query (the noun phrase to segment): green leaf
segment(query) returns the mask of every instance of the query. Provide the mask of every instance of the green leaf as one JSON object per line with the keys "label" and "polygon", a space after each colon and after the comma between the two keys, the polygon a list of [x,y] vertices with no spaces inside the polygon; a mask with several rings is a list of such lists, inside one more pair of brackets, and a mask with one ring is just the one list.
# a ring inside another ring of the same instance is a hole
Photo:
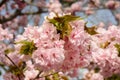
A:
{"label": "green leaf", "polygon": [[53,80],[60,80],[59,77],[58,73],[54,74],[53,75]]}
{"label": "green leaf", "polygon": [[50,23],[54,24],[54,26],[56,27],[58,34],[59,32],[62,39],[66,36],[69,36],[72,30],[72,28],[70,24],[69,23],[69,22],[77,20],[80,20],[81,18],[77,16],[70,15],[66,15],[61,17],[58,16],[53,18],[54,19],[49,19],[48,17],[48,19]]}
{"label": "green leaf", "polygon": [[51,80],[49,76],[45,76],[45,80]]}
{"label": "green leaf", "polygon": [[26,66],[25,62],[22,62],[17,65],[20,67],[14,66],[9,66],[9,68],[8,72],[11,72],[16,75],[19,75],[23,74],[24,69],[25,71]]}
{"label": "green leaf", "polygon": [[60,77],[64,80],[69,80],[67,76],[62,76]]}
{"label": "green leaf", "polygon": [[68,22],[75,21],[73,20],[78,20],[83,19],[78,16],[68,15],[66,15],[60,18],[64,20],[63,21]]}
{"label": "green leaf", "polygon": [[120,44],[115,43],[117,44],[113,45],[115,46],[118,52],[118,56],[120,57]]}
{"label": "green leaf", "polygon": [[96,31],[96,27],[95,26],[91,27],[86,27],[85,25],[84,30],[91,35],[94,35],[99,33],[97,32]]}
{"label": "green leaf", "polygon": [[19,70],[17,67],[13,66],[9,66],[9,68],[8,72],[12,72],[13,74],[17,75],[22,73],[22,70]]}
{"label": "green leaf", "polygon": [[80,1],[78,0],[68,0],[70,1],[64,0],[59,0],[60,2],[63,6],[64,7],[68,7],[74,3],[75,2]]}
{"label": "green leaf", "polygon": [[21,48],[20,49],[20,54],[30,55],[34,52],[33,51],[37,49],[37,48],[32,40],[31,42],[25,40],[23,41],[17,42],[17,44],[22,44]]}
{"label": "green leaf", "polygon": [[4,49],[5,54],[9,54],[10,52],[14,52],[14,49],[10,48],[5,50]]}
{"label": "green leaf", "polygon": [[97,73],[101,70],[99,69],[101,68],[97,67],[94,69],[95,73]]}
{"label": "green leaf", "polygon": [[100,47],[104,49],[111,43],[107,41],[104,43],[100,44]]}

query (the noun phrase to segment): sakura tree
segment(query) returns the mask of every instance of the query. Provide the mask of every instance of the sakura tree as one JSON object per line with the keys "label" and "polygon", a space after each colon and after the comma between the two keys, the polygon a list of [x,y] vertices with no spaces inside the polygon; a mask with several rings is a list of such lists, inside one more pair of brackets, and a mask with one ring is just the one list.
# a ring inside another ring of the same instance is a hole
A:
{"label": "sakura tree", "polygon": [[[116,0],[117,1],[106,1],[106,4],[102,4],[100,0],[42,0],[0,0],[0,66],[5,72],[3,75],[4,80],[68,80],[72,77],[78,77],[79,75],[78,69],[86,69],[89,71],[84,75],[82,80],[120,80],[120,30],[119,26],[111,25],[106,29],[102,23],[91,27],[87,27],[87,22],[81,17],[75,15],[76,12],[81,11],[85,12],[88,15],[93,14],[95,9],[108,8],[112,10],[120,8],[120,2]],[[39,15],[44,13],[49,13],[44,17],[44,21],[40,24],[41,19]],[[18,33],[19,27],[22,27],[24,32]],[[119,22],[119,14],[115,14]],[[33,25],[28,24],[33,22]],[[33,21],[31,22],[31,18]]]}

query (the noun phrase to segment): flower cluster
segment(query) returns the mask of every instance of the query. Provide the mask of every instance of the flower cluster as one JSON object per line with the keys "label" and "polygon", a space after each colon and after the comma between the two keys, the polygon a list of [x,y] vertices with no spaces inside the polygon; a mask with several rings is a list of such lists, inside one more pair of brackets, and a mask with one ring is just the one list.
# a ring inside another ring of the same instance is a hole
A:
{"label": "flower cluster", "polygon": [[9,39],[13,38],[13,35],[9,33],[7,29],[3,29],[1,23],[0,26],[0,41],[1,41],[5,39]]}
{"label": "flower cluster", "polygon": [[[53,13],[49,15],[40,27],[36,26],[32,27],[31,25],[27,27],[22,35],[18,35],[15,40],[14,45],[14,49],[11,49],[8,47],[2,50],[4,46],[0,48],[0,63],[4,64],[8,67],[7,72],[9,72],[4,75],[4,79],[7,80],[9,79],[20,80],[64,80],[69,79],[64,76],[64,75],[75,76],[77,76],[77,69],[80,68],[88,68],[91,72],[92,70],[94,74],[91,73],[89,80],[95,80],[99,78],[99,80],[107,79],[114,75],[119,75],[120,73],[120,39],[119,34],[120,36],[120,30],[119,28],[115,26],[111,26],[107,29],[105,29],[101,27],[86,27],[86,22],[82,19],[79,17],[68,14],[53,14]],[[85,80],[88,80],[86,76]],[[2,35],[1,33],[0,36]]]}

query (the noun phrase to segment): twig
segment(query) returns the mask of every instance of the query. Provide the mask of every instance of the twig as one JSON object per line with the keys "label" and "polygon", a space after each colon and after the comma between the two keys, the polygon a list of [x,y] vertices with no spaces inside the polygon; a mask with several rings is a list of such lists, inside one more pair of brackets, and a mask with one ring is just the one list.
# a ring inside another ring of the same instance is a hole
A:
{"label": "twig", "polygon": [[14,66],[18,68],[18,67],[11,59],[7,54],[4,55],[11,61]]}
{"label": "twig", "polygon": [[18,16],[27,15],[33,15],[43,13],[48,12],[46,11],[45,11],[41,9],[40,9],[36,12],[34,12],[22,13],[21,10],[19,10],[17,9],[14,14],[10,16],[7,18],[0,19],[0,24],[2,24],[12,20]]}
{"label": "twig", "polygon": [[[21,70],[19,68],[12,60],[6,53],[5,55],[12,63],[20,72]],[[19,80],[20,80],[20,77],[18,75]],[[25,77],[23,73],[22,75]]]}

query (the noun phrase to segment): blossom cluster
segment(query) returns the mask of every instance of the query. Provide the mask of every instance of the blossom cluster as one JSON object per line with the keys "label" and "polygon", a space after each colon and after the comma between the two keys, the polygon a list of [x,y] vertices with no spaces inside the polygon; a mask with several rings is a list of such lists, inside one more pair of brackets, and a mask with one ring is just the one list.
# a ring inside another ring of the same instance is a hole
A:
{"label": "blossom cluster", "polygon": [[9,32],[7,29],[3,29],[1,23],[0,25],[0,41],[4,40],[5,39],[9,39],[13,38],[13,35],[10,33]]}
{"label": "blossom cluster", "polygon": [[[64,77],[68,75],[73,77],[78,76],[77,71],[78,68],[87,68],[91,71],[93,71],[90,77],[85,77],[85,80],[95,80],[98,78],[101,80],[107,79],[114,75],[120,76],[120,39],[119,34],[120,36],[120,31],[119,27],[115,26],[111,26],[107,29],[106,29],[102,27],[86,27],[86,22],[82,19],[79,17],[68,14],[56,14],[52,13],[48,16],[47,16],[45,20],[41,26],[30,26],[26,27],[23,34],[16,37],[14,42],[13,45],[14,46],[12,49],[6,46],[4,50],[3,47],[0,47],[0,63],[3,64],[8,67],[4,76],[4,80],[65,80],[69,78]],[[2,40],[2,37],[0,33],[0,40]],[[7,33],[2,32],[5,34]]]}

